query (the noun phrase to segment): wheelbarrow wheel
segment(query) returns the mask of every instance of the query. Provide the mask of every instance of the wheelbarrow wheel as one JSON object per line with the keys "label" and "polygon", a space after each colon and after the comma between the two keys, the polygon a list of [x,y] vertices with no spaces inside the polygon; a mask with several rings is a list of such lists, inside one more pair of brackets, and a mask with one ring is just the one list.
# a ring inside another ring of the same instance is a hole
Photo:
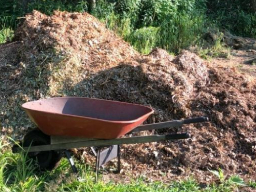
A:
{"label": "wheelbarrow wheel", "polygon": [[[28,153],[28,157],[33,160],[38,164],[39,169],[43,171],[46,170],[51,170],[55,168],[61,158],[60,154],[59,154],[55,151],[43,151],[41,152],[30,152]],[[36,129],[27,133],[24,137],[23,142],[23,146],[26,147],[43,145],[47,145],[50,144],[50,136],[47,135],[42,132],[38,129]]]}

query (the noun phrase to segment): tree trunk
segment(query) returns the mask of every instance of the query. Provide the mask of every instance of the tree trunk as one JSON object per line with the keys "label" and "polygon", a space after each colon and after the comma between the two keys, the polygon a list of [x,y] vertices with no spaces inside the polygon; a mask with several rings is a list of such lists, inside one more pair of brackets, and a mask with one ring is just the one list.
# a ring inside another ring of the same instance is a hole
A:
{"label": "tree trunk", "polygon": [[256,12],[256,0],[251,0],[252,11],[255,12]]}
{"label": "tree trunk", "polygon": [[28,4],[30,0],[22,0],[22,6],[23,12],[27,13],[28,5]]}
{"label": "tree trunk", "polygon": [[96,6],[96,0],[87,0],[88,4],[88,12],[91,13],[92,13]]}

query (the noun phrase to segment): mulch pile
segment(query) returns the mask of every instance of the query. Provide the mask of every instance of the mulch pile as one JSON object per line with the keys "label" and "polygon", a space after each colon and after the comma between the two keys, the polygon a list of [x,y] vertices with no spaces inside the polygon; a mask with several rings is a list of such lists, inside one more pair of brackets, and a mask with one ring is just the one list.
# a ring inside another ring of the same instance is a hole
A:
{"label": "mulch pile", "polygon": [[[87,13],[78,13],[56,12],[50,17],[35,11],[25,18],[25,22],[15,32],[15,42],[0,46],[0,99],[1,137],[5,137],[6,133],[13,133],[13,137],[20,138],[29,128],[34,126],[20,108],[21,104],[27,101],[48,97],[61,96],[77,96],[101,98],[142,104],[153,107],[155,113],[145,123],[151,123],[200,116],[207,116],[211,119],[209,123],[189,125],[179,129],[167,130],[166,132],[187,131],[193,136],[189,139],[180,141],[130,145],[122,145],[122,174],[117,176],[110,174],[104,176],[106,180],[115,178],[129,180],[131,176],[143,176],[155,180],[166,180],[184,178],[192,176],[201,182],[207,183],[215,179],[209,170],[223,169],[226,175],[237,174],[246,179],[255,178],[256,148],[256,89],[255,78],[238,73],[234,68],[217,66],[203,60],[193,53],[184,51],[176,57],[171,56],[164,50],[156,48],[148,55],[140,55],[127,43],[111,31],[95,18]],[[93,161],[88,151],[78,151],[77,155],[86,162]],[[152,134],[146,132],[142,134]]]}

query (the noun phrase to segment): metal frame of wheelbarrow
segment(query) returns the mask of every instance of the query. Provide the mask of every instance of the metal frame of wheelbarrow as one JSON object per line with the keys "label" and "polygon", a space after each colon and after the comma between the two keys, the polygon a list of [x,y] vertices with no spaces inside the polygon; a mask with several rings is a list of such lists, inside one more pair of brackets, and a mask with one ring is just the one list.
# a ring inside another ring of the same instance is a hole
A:
{"label": "metal frame of wheelbarrow", "polygon": [[[77,168],[75,166],[68,149],[84,147],[91,147],[92,150],[97,159],[96,160],[96,179],[97,177],[98,171],[101,166],[113,159],[117,157],[118,158],[117,167],[117,172],[121,171],[120,170],[120,144],[132,144],[139,143],[156,142],[161,141],[172,140],[185,139],[190,137],[188,133],[180,133],[178,134],[157,135],[145,136],[136,136],[123,138],[109,139],[93,139],[72,137],[56,136],[50,136],[51,140],[49,145],[32,146],[23,148],[25,151],[30,153],[35,152],[35,153],[45,151],[64,151],[65,154],[74,172],[77,172]],[[158,123],[142,125],[137,127],[130,132],[131,133],[149,130],[165,129],[168,128],[181,127],[185,124],[197,123],[202,122],[208,121],[208,117],[198,117],[196,118],[170,121]],[[105,149],[101,151],[102,147],[109,147]]]}

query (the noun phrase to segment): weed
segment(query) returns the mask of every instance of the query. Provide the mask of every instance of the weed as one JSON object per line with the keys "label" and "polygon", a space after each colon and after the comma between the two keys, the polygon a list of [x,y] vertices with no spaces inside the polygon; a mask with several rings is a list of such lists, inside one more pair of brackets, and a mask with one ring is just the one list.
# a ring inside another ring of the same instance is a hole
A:
{"label": "weed", "polygon": [[11,40],[14,35],[14,31],[12,29],[8,28],[4,28],[0,30],[0,44],[2,43],[6,43],[6,42]]}
{"label": "weed", "polygon": [[148,54],[156,45],[157,41],[157,36],[159,28],[153,27],[143,27],[143,28],[135,30],[135,31],[131,33],[131,35],[127,38],[129,42],[133,45],[135,49],[144,54]]}
{"label": "weed", "polygon": [[[227,59],[231,57],[231,50],[230,48],[225,46],[223,42],[224,34],[218,31],[219,30],[213,31],[213,30],[209,32],[204,33],[207,34],[210,36],[215,36],[210,38],[205,40],[206,39],[200,40],[200,41],[199,45],[195,47],[193,51],[198,53],[201,58],[207,59],[216,57],[227,58]],[[212,35],[209,35],[210,34]]]}
{"label": "weed", "polygon": [[158,40],[158,46],[168,50],[168,51],[178,53],[182,49],[187,48],[188,46],[196,44],[196,43],[200,38],[202,33],[201,29],[203,28],[204,21],[203,23],[203,18],[199,16],[197,17],[192,16],[184,14],[180,14],[178,12],[176,16],[175,14],[172,18],[167,18],[161,23],[160,28],[158,35],[159,39]]}
{"label": "weed", "polygon": [[210,172],[216,176],[219,180],[219,184],[218,185],[214,184],[209,188],[208,189],[209,191],[211,187],[212,189],[213,187],[214,191],[224,191],[228,192],[229,191],[233,191],[239,187],[243,187],[248,185],[243,181],[243,179],[242,178],[236,175],[228,177],[224,175],[224,174],[223,170],[219,169],[218,171],[214,170],[210,170]]}
{"label": "weed", "polygon": [[249,181],[248,186],[249,186],[256,189],[256,181]]}

